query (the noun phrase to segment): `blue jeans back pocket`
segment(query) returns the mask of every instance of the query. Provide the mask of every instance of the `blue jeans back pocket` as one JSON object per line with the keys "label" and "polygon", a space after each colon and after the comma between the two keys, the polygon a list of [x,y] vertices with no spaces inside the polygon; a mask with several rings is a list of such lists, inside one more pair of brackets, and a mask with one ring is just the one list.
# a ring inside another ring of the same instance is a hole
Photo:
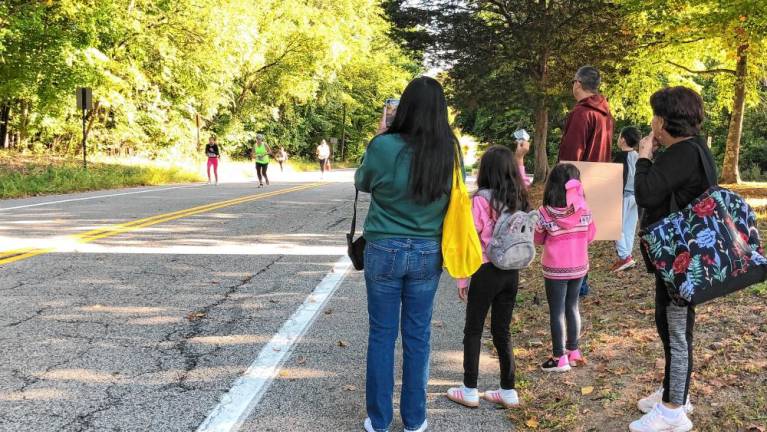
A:
{"label": "blue jeans back pocket", "polygon": [[422,280],[420,281],[431,280],[437,278],[441,275],[443,261],[442,254],[440,249],[436,249],[432,250],[423,250],[415,253],[417,261],[412,267],[413,271],[412,278],[415,280]]}
{"label": "blue jeans back pocket", "polygon": [[394,277],[395,262],[397,251],[380,245],[375,242],[368,242],[365,251],[365,274],[375,280],[385,280]]}

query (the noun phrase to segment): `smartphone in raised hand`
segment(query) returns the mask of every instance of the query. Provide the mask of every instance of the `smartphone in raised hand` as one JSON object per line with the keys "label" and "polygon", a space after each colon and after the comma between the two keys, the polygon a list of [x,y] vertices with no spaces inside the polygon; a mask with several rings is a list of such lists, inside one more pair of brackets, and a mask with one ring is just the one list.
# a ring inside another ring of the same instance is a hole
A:
{"label": "smartphone in raised hand", "polygon": [[399,99],[390,98],[385,101],[384,111],[385,123],[387,128],[390,127],[394,119],[399,103]]}

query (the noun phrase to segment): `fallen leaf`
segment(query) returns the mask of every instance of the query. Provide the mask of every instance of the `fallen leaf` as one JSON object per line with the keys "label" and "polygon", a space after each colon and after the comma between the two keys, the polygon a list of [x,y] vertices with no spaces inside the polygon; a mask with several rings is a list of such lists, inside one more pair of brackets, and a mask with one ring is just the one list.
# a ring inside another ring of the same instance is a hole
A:
{"label": "fallen leaf", "polygon": [[299,356],[297,359],[296,363],[299,365],[303,365],[305,364],[307,359],[303,356]]}
{"label": "fallen leaf", "polygon": [[432,323],[434,327],[440,328],[444,327],[444,322],[440,320],[433,320]]}
{"label": "fallen leaf", "polygon": [[586,386],[581,388],[581,394],[585,396],[586,395],[592,394],[594,390],[594,387],[592,386]]}
{"label": "fallen leaf", "polygon": [[525,423],[529,428],[536,429],[538,428],[539,424],[538,420],[535,418],[530,418]]}
{"label": "fallen leaf", "polygon": [[331,308],[327,309],[324,312],[325,315],[329,315],[333,313],[333,309]]}
{"label": "fallen leaf", "polygon": [[750,425],[746,430],[746,432],[765,432],[765,430],[763,427],[755,425]]}
{"label": "fallen leaf", "polygon": [[197,311],[198,312],[193,312],[187,315],[187,319],[191,321],[193,321],[201,319],[205,317],[207,315],[203,312]]}
{"label": "fallen leaf", "polygon": [[344,348],[348,347],[349,345],[349,343],[348,342],[343,340],[339,340],[337,343],[338,346]]}
{"label": "fallen leaf", "polygon": [[349,384],[343,386],[343,390],[348,391],[354,391],[358,388],[356,386]]}
{"label": "fallen leaf", "polygon": [[665,367],[665,359],[661,358],[657,358],[655,364],[656,369],[664,369]]}

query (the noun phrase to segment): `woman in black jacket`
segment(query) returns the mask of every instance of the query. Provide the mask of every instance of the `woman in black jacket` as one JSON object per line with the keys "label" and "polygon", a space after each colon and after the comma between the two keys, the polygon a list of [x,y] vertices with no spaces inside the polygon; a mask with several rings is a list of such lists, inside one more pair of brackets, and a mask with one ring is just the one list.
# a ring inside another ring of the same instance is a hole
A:
{"label": "woman in black jacket", "polygon": [[[703,102],[701,96],[691,89],[682,86],[662,89],[653,94],[650,101],[653,110],[652,133],[639,143],[639,159],[636,165],[635,184],[635,195],[638,206],[646,209],[641,224],[642,229],[668,216],[671,212],[685,207],[712,186],[707,178],[704,166],[715,167],[710,151],[699,134],[704,118]],[[679,432],[692,430],[692,423],[687,416],[693,409],[688,396],[693,365],[693,331],[695,319],[695,310],[693,306],[678,306],[672,302],[662,278],[656,273],[656,298],[655,317],[657,330],[664,347],[665,367],[663,386],[653,394],[639,401],[638,408],[647,414],[630,425],[631,432],[650,432],[671,430]],[[665,149],[652,161],[653,149],[660,145]]]}

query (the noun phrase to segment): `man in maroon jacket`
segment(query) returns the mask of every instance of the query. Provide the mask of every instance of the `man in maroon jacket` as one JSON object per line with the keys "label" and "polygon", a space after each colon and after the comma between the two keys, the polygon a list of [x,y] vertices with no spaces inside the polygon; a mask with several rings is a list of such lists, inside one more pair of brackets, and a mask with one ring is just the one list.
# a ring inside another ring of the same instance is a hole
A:
{"label": "man in maroon jacket", "polygon": [[565,125],[559,151],[559,161],[611,162],[611,148],[614,123],[607,100],[598,93],[601,80],[599,72],[596,68],[589,66],[583,66],[578,70],[572,83],[572,91],[577,103],[568,116]]}
{"label": "man in maroon jacket", "polygon": [[[572,91],[577,103],[568,116],[565,125],[559,151],[558,160],[565,161],[611,162],[611,152],[614,123],[607,100],[598,93],[601,79],[599,72],[596,68],[589,66],[579,68],[572,83]],[[580,294],[581,298],[589,294],[590,288],[587,274],[583,279]]]}

